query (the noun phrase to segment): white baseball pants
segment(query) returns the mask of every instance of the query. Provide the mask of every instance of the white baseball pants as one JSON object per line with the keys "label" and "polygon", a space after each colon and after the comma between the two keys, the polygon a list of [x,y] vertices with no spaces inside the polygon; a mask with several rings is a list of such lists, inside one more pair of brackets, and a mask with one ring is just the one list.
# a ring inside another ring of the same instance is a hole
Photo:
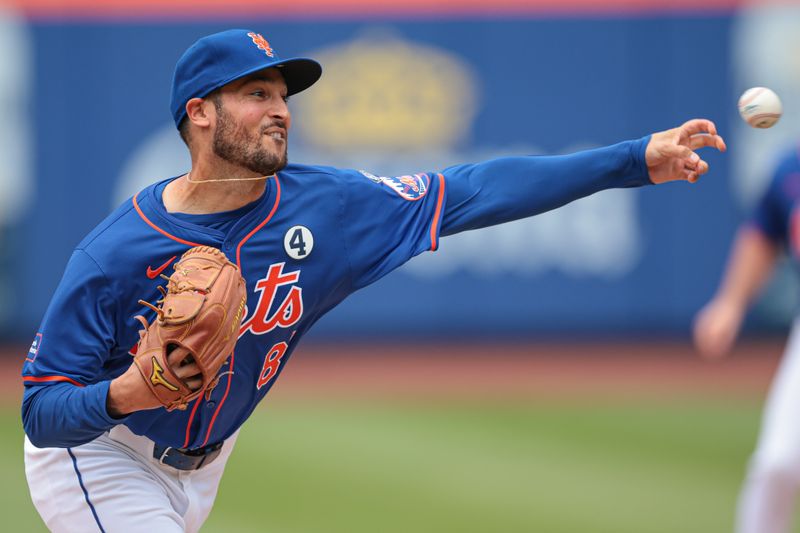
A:
{"label": "white baseball pants", "polygon": [[800,480],[800,318],[795,320],[781,363],[773,381],[764,410],[761,429],[756,449],[750,460],[747,474],[740,496],[737,515],[737,533],[786,533],[790,531]]}
{"label": "white baseball pants", "polygon": [[133,434],[127,427],[120,425],[87,444],[70,448],[36,448],[26,437],[24,446],[26,474],[33,503],[49,529],[54,532],[161,533],[195,532],[199,530],[212,508],[223,471],[236,439],[236,434],[226,441],[218,457],[211,463],[193,471],[182,471],[159,463],[153,456],[154,443],[149,439]]}

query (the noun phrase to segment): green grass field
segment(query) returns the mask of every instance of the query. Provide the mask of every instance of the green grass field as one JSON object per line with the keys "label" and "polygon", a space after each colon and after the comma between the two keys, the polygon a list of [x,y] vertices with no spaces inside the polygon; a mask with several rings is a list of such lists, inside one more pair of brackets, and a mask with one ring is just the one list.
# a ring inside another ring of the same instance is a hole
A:
{"label": "green grass field", "polygon": [[[538,402],[488,405],[459,403],[403,404],[388,402],[340,400],[315,403],[291,403],[284,400],[260,409],[243,429],[222,483],[217,503],[204,530],[208,532],[610,532],[726,532],[732,530],[732,514],[743,469],[756,435],[760,407],[753,402],[662,401],[593,405],[591,401],[560,405]],[[3,481],[0,501],[4,507],[5,531],[45,531],[29,500],[22,467],[21,430],[16,409],[8,407],[0,411]]]}

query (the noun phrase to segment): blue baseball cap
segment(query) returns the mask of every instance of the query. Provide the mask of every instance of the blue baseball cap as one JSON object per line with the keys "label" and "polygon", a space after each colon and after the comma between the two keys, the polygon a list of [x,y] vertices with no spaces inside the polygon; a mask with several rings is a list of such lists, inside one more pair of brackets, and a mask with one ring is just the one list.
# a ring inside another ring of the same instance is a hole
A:
{"label": "blue baseball cap", "polygon": [[279,68],[287,85],[289,95],[305,90],[316,82],[321,76],[322,69],[319,63],[309,58],[295,58],[281,59],[266,39],[256,32],[243,29],[232,29],[201,38],[188,49],[177,62],[172,84],[171,111],[177,128],[186,115],[185,105],[191,98],[204,98],[215,90],[233,81],[258,71],[272,67]]}

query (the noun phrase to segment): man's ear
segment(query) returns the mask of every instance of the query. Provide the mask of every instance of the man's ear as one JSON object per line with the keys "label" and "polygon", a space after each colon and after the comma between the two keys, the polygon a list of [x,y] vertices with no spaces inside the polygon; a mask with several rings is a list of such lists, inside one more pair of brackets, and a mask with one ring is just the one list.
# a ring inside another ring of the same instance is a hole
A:
{"label": "man's ear", "polygon": [[200,128],[206,128],[211,125],[213,112],[210,110],[215,107],[212,101],[201,98],[191,98],[186,104],[186,108],[187,119]]}

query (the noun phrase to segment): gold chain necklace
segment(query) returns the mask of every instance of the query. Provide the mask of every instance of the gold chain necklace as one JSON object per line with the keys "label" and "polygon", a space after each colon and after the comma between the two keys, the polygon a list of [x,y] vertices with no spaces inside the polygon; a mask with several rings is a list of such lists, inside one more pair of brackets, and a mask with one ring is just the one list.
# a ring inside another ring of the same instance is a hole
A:
{"label": "gold chain necklace", "polygon": [[197,180],[191,179],[191,172],[187,172],[186,178],[189,183],[197,183],[220,182],[247,181],[251,181],[268,179],[275,176],[275,174],[270,175],[266,176],[262,176],[249,178],[241,178],[219,179]]}

